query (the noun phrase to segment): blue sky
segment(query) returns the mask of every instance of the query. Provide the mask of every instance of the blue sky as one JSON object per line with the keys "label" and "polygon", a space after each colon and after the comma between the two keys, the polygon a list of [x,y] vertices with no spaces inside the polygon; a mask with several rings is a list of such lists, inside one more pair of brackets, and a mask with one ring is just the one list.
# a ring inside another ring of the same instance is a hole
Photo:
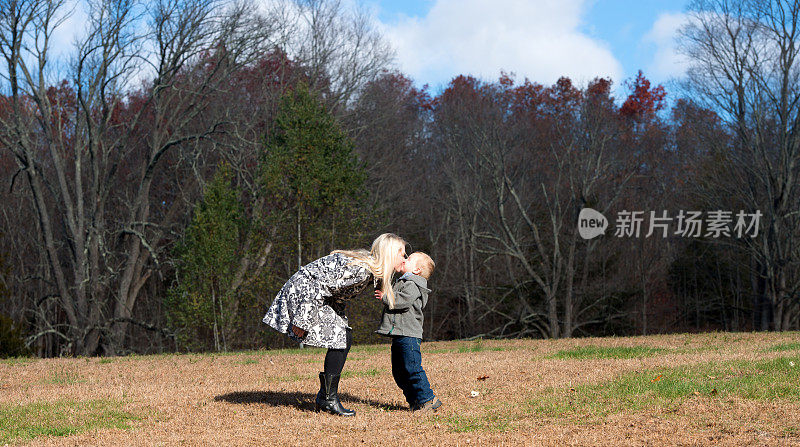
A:
{"label": "blue sky", "polygon": [[[614,83],[614,94],[619,98],[628,92],[623,83],[634,76],[640,68],[651,81],[665,84],[671,93],[669,81],[681,76],[685,69],[685,64],[675,50],[674,40],[677,30],[686,20],[684,12],[688,0],[345,0],[345,4],[365,6],[397,54],[396,66],[419,85],[428,84],[435,93],[457,75],[468,74],[487,80],[496,80],[502,71],[513,73],[518,81],[526,79],[550,86],[561,76],[568,76],[579,85],[584,85],[597,76],[610,77]],[[72,40],[84,27],[85,14],[78,8],[52,40],[60,50],[70,49]],[[276,0],[254,0],[266,4]],[[71,5],[85,0],[69,0]]]}
{"label": "blue sky", "polygon": [[641,68],[651,81],[665,83],[680,76],[685,66],[675,51],[674,39],[677,29],[685,20],[684,12],[688,0],[406,0],[366,0],[398,53],[398,67],[421,85],[427,83],[436,90],[444,85],[457,74],[472,74],[485,79],[496,79],[501,70],[514,72],[519,80],[526,78],[548,85],[563,74],[582,85],[596,76],[611,77],[618,89]]}

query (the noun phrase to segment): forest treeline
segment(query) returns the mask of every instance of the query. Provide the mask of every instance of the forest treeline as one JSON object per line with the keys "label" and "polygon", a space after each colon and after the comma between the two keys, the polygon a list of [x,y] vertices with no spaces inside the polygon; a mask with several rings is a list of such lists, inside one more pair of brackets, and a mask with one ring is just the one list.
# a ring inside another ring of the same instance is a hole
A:
{"label": "forest treeline", "polygon": [[[486,337],[564,337],[714,330],[794,330],[800,323],[800,83],[798,71],[800,4],[791,1],[701,0],[689,4],[690,23],[681,30],[680,47],[691,64],[686,76],[670,92],[639,74],[615,90],[613,79],[599,78],[580,86],[565,77],[548,86],[506,73],[493,81],[460,74],[438,91],[418,86],[393,65],[393,51],[367,14],[333,0],[279,1],[264,5],[197,0],[88,1],[85,33],[62,55],[52,49],[70,5],[64,1],[0,0],[0,355],[116,355],[134,352],[218,350],[287,346],[289,341],[260,322],[278,289],[299,266],[335,249],[365,247],[381,232],[395,232],[436,260],[424,330],[427,339]],[[366,293],[349,305],[356,342],[373,342],[381,304]],[[609,218],[605,235],[586,240],[578,234],[578,215],[588,207]],[[634,211],[641,211],[641,233],[621,231],[620,223]],[[760,216],[741,235],[741,216]]]}

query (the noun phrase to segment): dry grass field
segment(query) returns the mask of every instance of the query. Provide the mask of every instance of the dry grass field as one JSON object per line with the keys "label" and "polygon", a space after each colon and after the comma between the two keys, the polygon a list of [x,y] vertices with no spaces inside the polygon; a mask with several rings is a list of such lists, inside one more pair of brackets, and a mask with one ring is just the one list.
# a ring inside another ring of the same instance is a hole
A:
{"label": "dry grass field", "polygon": [[320,350],[255,351],[226,354],[135,356],[114,358],[18,359],[0,360],[0,445],[189,445],[405,445],[737,445],[800,445],[800,333],[712,333],[708,334],[556,340],[474,341],[423,343],[423,363],[434,389],[445,405],[437,413],[411,413],[392,379],[387,345],[355,346],[349,355],[340,391],[345,405],[358,411],[355,418],[341,418],[312,411],[324,351]]}

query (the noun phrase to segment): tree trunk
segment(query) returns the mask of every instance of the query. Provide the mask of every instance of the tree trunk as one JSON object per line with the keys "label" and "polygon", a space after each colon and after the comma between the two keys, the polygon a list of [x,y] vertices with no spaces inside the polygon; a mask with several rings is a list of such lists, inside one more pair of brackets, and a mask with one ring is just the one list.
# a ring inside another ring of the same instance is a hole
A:
{"label": "tree trunk", "polygon": [[560,338],[560,327],[558,319],[557,308],[557,302],[555,294],[552,291],[552,289],[548,289],[546,297],[547,297],[548,313],[548,321],[550,328],[552,338],[556,339]]}
{"label": "tree trunk", "polygon": [[298,204],[297,213],[297,223],[296,227],[297,243],[297,253],[298,271],[302,266],[302,255],[301,232],[301,209]]}
{"label": "tree trunk", "polygon": [[648,324],[647,317],[648,295],[647,285],[643,255],[643,254],[640,250],[640,276],[640,285],[642,297],[642,308],[641,312],[642,324],[642,335],[647,335],[647,322]]}
{"label": "tree trunk", "polygon": [[573,325],[574,296],[573,298],[574,289],[573,287],[575,274],[574,267],[574,260],[577,241],[577,237],[574,233],[569,247],[566,271],[566,285],[564,305],[564,328],[563,335],[566,339],[572,337]]}

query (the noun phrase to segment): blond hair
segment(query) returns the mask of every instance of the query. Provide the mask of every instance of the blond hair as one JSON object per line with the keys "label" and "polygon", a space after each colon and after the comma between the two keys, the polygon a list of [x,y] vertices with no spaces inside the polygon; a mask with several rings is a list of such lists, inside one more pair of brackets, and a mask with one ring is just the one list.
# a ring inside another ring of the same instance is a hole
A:
{"label": "blond hair", "polygon": [[423,252],[415,252],[408,256],[408,258],[416,257],[421,258],[415,262],[417,267],[420,269],[420,276],[424,277],[425,279],[429,279],[431,275],[435,268],[435,264],[431,257],[427,254]]}
{"label": "blond hair", "polygon": [[373,242],[370,251],[362,250],[335,250],[331,253],[339,253],[353,258],[354,262],[370,270],[375,279],[381,281],[381,291],[387,298],[390,309],[394,308],[394,293],[392,289],[392,277],[394,273],[394,267],[397,263],[400,250],[405,248],[406,242],[398,236],[392,233],[384,233],[377,237]]}

